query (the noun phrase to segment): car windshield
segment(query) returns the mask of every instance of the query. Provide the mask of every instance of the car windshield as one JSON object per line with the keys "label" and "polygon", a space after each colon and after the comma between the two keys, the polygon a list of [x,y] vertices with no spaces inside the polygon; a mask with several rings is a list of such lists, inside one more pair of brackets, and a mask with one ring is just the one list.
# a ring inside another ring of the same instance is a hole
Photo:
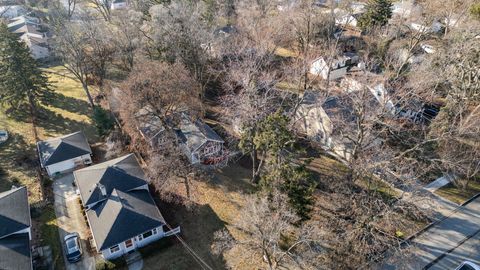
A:
{"label": "car windshield", "polygon": [[77,245],[76,239],[68,239],[66,243],[68,251],[70,252],[74,252],[78,250],[78,246]]}

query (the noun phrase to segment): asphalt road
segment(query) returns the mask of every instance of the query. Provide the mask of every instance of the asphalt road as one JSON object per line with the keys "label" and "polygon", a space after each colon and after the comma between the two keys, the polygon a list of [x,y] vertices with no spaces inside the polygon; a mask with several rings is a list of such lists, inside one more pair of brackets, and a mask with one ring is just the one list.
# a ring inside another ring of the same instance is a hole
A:
{"label": "asphalt road", "polygon": [[[381,269],[453,269],[466,259],[473,262],[478,262],[480,255],[480,235],[480,196],[465,206],[452,213],[445,219],[436,224],[415,238],[411,242],[412,246],[403,252],[391,256],[376,268]],[[446,254],[444,258],[436,260]]]}
{"label": "asphalt road", "polygon": [[441,259],[431,267],[429,269],[435,270],[454,269],[464,261],[469,261],[480,265],[480,232],[471,238],[466,241],[450,253]]}
{"label": "asphalt road", "polygon": [[64,256],[65,265],[67,270],[88,270],[95,269],[95,259],[90,255],[86,249],[86,241],[88,234],[88,228],[83,217],[78,199],[79,196],[76,194],[74,186],[72,185],[73,181],[73,174],[69,173],[55,180],[53,187],[55,198],[55,211],[57,218],[57,224],[63,249],[63,239],[66,234],[75,232],[79,233],[82,242],[83,252],[82,259],[76,263],[70,263],[66,260],[65,253]]}

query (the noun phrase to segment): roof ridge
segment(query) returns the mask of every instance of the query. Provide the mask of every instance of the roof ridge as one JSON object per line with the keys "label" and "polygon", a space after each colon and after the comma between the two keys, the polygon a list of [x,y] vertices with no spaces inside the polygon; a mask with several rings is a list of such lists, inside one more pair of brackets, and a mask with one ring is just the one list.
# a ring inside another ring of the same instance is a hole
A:
{"label": "roof ridge", "polygon": [[9,196],[23,189],[27,190],[26,189],[26,186],[22,186],[14,188],[13,188],[9,190],[3,191],[5,192],[0,192],[0,199],[5,198],[8,196]]}

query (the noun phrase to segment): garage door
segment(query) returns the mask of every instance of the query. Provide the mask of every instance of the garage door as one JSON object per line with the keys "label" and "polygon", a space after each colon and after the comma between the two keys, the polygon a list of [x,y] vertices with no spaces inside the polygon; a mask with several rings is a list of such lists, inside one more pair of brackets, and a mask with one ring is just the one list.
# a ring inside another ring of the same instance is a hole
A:
{"label": "garage door", "polygon": [[69,170],[71,170],[75,168],[75,163],[73,159],[69,160],[68,160],[48,166],[48,169],[49,175],[53,175],[58,172],[63,172]]}

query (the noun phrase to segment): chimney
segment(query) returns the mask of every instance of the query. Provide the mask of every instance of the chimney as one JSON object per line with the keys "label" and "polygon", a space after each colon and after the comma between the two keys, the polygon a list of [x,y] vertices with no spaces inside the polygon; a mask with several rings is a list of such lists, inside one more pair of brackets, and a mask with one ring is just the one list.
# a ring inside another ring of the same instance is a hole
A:
{"label": "chimney", "polygon": [[100,183],[97,183],[96,187],[97,185],[97,187],[100,191],[103,197],[107,196],[106,189],[104,185]]}

